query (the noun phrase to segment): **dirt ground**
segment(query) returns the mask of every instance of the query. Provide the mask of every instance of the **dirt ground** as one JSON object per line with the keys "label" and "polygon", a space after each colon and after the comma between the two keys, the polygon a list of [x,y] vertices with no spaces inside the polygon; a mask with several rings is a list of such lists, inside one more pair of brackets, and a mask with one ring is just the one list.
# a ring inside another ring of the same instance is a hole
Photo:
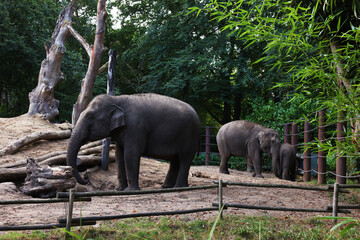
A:
{"label": "dirt ground", "polygon": [[[75,203],[74,210],[74,217],[84,216],[115,215],[148,212],[178,210],[211,207],[212,202],[217,202],[217,189],[211,189],[187,192],[132,196],[100,197],[94,197],[90,203]],[[325,192],[296,190],[290,189],[242,187],[229,186],[224,189],[224,202],[263,206],[305,208],[314,208],[323,209],[327,206],[332,204],[332,194]],[[0,206],[0,226],[7,225],[49,224],[56,223],[59,217],[65,217],[66,206],[65,202],[55,204],[9,205]],[[52,124],[40,118],[24,115],[14,118],[0,118],[0,149],[17,139],[38,131],[45,131],[65,129],[69,128],[70,124]],[[193,166],[190,170],[189,182],[190,186],[207,185],[212,184],[212,180],[219,180],[239,182],[283,184],[308,185],[302,182],[299,176],[297,183],[278,179],[269,173],[264,173],[265,179],[252,178],[250,173],[230,170],[230,175],[220,174],[217,166]],[[141,162],[139,182],[142,189],[154,189],[161,188],[168,168],[168,164],[151,159],[142,158]],[[43,141],[24,147],[17,153],[0,158],[0,165],[7,163],[25,159],[29,157],[38,157],[53,151],[67,150],[68,140],[60,141]],[[77,191],[104,190],[114,190],[117,185],[117,175],[116,166],[113,162],[107,171],[99,170],[90,174],[90,183],[86,186],[77,186]],[[311,213],[234,209],[227,209],[223,214],[231,214],[252,216],[257,215],[268,215],[283,218],[307,218],[313,216],[322,215],[322,213]],[[0,200],[26,199],[31,198],[21,193],[12,182],[0,183]],[[197,219],[206,219],[215,216],[218,212],[203,212],[176,216],[172,217],[184,220]],[[352,215],[359,216],[359,210],[352,210]]]}

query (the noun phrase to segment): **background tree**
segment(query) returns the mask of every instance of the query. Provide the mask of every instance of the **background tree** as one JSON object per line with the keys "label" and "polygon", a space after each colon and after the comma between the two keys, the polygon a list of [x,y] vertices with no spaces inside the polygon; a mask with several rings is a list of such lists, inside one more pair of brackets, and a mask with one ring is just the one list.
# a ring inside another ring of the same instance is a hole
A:
{"label": "background tree", "polygon": [[[346,119],[352,127],[347,130],[348,136],[342,143],[340,155],[347,155],[349,161],[356,161],[358,153],[358,142],[357,138],[359,117],[359,60],[359,10],[360,4],[359,0],[345,1],[334,0],[324,1],[319,0],[309,1],[276,1],[267,0],[263,1],[251,0],[234,2],[230,1],[209,1],[203,9],[212,14],[215,19],[225,24],[223,30],[230,30],[249,45],[263,42],[265,46],[263,50],[266,55],[257,60],[268,64],[270,68],[276,69],[281,74],[290,74],[293,80],[277,85],[281,87],[293,88],[294,98],[303,98],[305,102],[312,102],[317,104],[319,109],[327,109],[328,124],[335,123],[340,112],[346,112]],[[331,156],[334,152],[337,146],[329,141],[325,146]],[[200,14],[200,8],[196,7],[192,9]]]}
{"label": "background tree", "polygon": [[0,70],[0,81],[1,103],[0,112],[1,116],[14,116],[27,111],[29,105],[27,93],[33,88],[36,83],[41,61],[45,57],[44,44],[51,34],[59,12],[64,8],[64,4],[60,1],[41,0],[37,1],[25,1],[16,0],[12,1],[0,1],[0,15],[2,20],[0,23],[0,57],[1,61]]}
{"label": "background tree", "polygon": [[210,21],[210,15],[203,15],[196,18],[188,13],[188,8],[194,5],[194,1],[168,1],[150,2],[144,1],[140,2],[116,1],[116,5],[121,11],[120,17],[127,20],[121,21],[121,31],[123,35],[135,30],[131,40],[126,43],[128,47],[118,58],[120,72],[116,74],[121,77],[121,81],[126,87],[122,86],[122,91],[135,92],[156,92],[182,99],[194,105],[203,120],[212,122],[223,123],[236,119],[242,118],[251,111],[250,101],[260,95],[266,99],[273,99],[279,101],[278,90],[267,91],[273,84],[273,80],[279,78],[270,71],[264,72],[263,63],[251,65],[255,56],[263,54],[260,47],[255,45],[245,49],[244,41],[237,40],[229,31],[220,31],[222,24],[215,21]]}

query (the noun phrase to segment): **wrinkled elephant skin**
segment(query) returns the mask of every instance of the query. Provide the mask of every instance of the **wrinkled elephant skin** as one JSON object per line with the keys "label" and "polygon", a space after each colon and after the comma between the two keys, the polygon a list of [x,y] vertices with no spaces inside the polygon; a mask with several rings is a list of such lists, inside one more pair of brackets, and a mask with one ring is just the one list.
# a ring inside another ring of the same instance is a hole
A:
{"label": "wrinkled elephant skin", "polygon": [[279,178],[286,180],[296,181],[296,153],[294,147],[287,143],[285,143],[281,145],[280,150],[280,169],[279,167],[280,173]]}
{"label": "wrinkled elephant skin", "polygon": [[264,127],[258,124],[244,120],[239,120],[237,121],[229,122],[221,127],[216,137],[217,143],[221,158],[220,169],[220,173],[229,174],[228,167],[228,159],[232,156],[248,157],[251,163],[253,164],[255,172],[253,176],[259,177],[263,177],[261,173],[262,169],[262,152],[271,154],[273,170],[275,175],[279,176],[278,170],[279,160],[279,151],[280,145],[279,136],[276,130]]}
{"label": "wrinkled elephant skin", "polygon": [[140,160],[141,156],[157,158],[170,161],[170,166],[163,187],[167,188],[174,187],[184,187],[188,186],[188,175],[190,166],[198,147],[200,132],[200,122],[197,114],[193,108],[188,104],[176,99],[156,94],[138,94],[134,95],[123,95],[114,97],[106,95],[101,95],[94,98],[86,109],[81,114],[71,136],[67,153],[67,162],[73,169],[73,174],[79,183],[84,184],[88,182],[81,177],[76,166],[76,160],[78,152],[81,146],[87,142],[99,140],[110,136],[116,144],[116,150],[115,154],[118,165],[118,171],[119,189],[135,190],[139,189],[139,185],[138,181]]}

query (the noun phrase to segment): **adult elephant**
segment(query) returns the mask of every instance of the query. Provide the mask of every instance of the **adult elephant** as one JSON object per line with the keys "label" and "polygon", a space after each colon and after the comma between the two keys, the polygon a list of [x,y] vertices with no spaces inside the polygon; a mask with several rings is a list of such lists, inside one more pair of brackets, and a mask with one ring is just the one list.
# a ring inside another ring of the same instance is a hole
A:
{"label": "adult elephant", "polygon": [[236,121],[230,122],[221,127],[216,137],[217,143],[221,158],[220,173],[229,174],[228,167],[228,161],[231,156],[249,157],[255,169],[254,177],[263,177],[261,173],[262,167],[262,152],[271,154],[273,171],[276,176],[279,176],[278,170],[279,160],[279,152],[280,146],[279,135],[276,130],[270,129],[249,121],[243,120]]}
{"label": "adult elephant", "polygon": [[295,181],[296,177],[296,153],[294,147],[292,146],[288,143],[285,143],[281,145],[280,150],[280,159],[279,178],[282,179],[294,181]]}
{"label": "adult elephant", "polygon": [[76,165],[77,154],[82,145],[89,141],[93,141],[109,137],[116,142],[116,159],[118,163],[118,170],[119,190],[138,190],[139,186],[138,182],[139,172],[140,157],[143,156],[158,158],[170,161],[170,166],[165,180],[163,186],[164,188],[179,187],[184,187],[188,186],[188,175],[190,166],[198,147],[200,132],[200,122],[197,113],[189,104],[173,98],[156,94],[138,94],[134,95],[123,95],[115,97],[106,95],[101,95],[94,98],[86,109],[82,112],[72,133],[67,152],[67,164],[73,168],[73,175],[80,184],[86,184],[90,180],[81,178]]}

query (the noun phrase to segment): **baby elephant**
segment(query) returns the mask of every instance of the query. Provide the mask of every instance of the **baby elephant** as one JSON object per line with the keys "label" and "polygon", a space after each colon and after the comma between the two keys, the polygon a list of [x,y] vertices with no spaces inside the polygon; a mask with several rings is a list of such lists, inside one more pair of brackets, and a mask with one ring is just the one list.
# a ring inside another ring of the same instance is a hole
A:
{"label": "baby elephant", "polygon": [[281,145],[280,150],[280,164],[279,168],[280,172],[279,178],[282,179],[288,180],[295,181],[296,177],[296,153],[294,147],[287,143],[285,143]]}

